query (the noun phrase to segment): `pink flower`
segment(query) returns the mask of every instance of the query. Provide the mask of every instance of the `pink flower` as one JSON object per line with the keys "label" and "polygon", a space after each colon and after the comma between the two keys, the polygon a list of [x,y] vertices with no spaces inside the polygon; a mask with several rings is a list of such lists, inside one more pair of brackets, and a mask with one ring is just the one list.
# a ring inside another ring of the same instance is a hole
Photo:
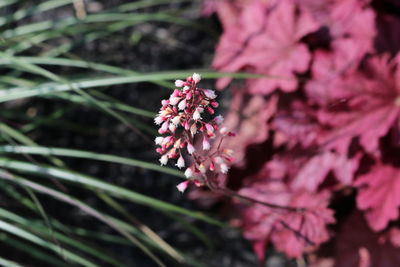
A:
{"label": "pink flower", "polygon": [[177,162],[176,166],[179,168],[185,167],[185,162],[182,156],[181,154]]}
{"label": "pink flower", "polygon": [[168,156],[167,155],[163,155],[160,159],[161,160],[159,160],[161,165],[166,165],[168,161]]}
{"label": "pink flower", "polygon": [[183,87],[185,83],[185,82],[181,80],[176,80],[175,82],[175,86],[178,87]]}
{"label": "pink flower", "polygon": [[196,84],[200,82],[201,78],[201,75],[197,73],[194,73],[192,76],[193,80]]}
{"label": "pink flower", "polygon": [[176,186],[179,192],[180,191],[181,193],[185,193],[184,192],[187,188],[190,182],[189,180],[182,182]]}
{"label": "pink flower", "polygon": [[217,97],[214,90],[208,89],[204,89],[203,91],[206,97],[210,99],[215,99]]}
{"label": "pink flower", "polygon": [[193,177],[193,172],[191,168],[187,168],[184,174],[187,178],[189,178]]}
{"label": "pink flower", "polygon": [[210,144],[205,136],[203,139],[202,146],[203,146],[203,150],[209,150],[210,148]]}
{"label": "pink flower", "polygon": [[195,150],[194,146],[190,143],[187,144],[187,149],[189,154],[193,154]]}

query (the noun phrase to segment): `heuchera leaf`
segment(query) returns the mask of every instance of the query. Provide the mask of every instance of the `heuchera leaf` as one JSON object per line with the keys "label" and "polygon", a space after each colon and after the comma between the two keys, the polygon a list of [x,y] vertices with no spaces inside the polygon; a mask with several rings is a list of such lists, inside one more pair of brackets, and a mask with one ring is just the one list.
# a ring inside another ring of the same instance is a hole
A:
{"label": "heuchera leaf", "polygon": [[357,205],[361,210],[365,210],[365,216],[371,228],[376,231],[380,231],[384,229],[391,220],[397,219],[399,215],[400,199],[400,169],[390,165],[379,162],[367,173],[360,176],[355,182],[355,186],[359,187],[359,191],[357,197]]}
{"label": "heuchera leaf", "polygon": [[[256,4],[250,4],[244,7],[243,14],[250,12],[251,20],[246,20],[246,23],[251,23],[253,31],[248,32],[246,38],[240,38],[246,40],[244,48],[242,41],[239,46],[230,35],[241,36],[240,28],[236,27],[235,30],[226,30],[217,49],[213,65],[217,69],[223,71],[233,72],[250,69],[256,73],[272,75],[279,77],[273,79],[269,78],[261,79],[251,82],[250,90],[252,93],[269,94],[278,87],[285,91],[294,91],[298,83],[294,76],[294,72],[303,72],[307,70],[311,55],[307,48],[304,44],[299,43],[300,39],[309,33],[315,31],[319,26],[310,16],[308,13],[304,12],[297,14],[295,5],[290,1],[286,0],[282,0],[268,7],[269,14],[267,16],[264,8],[256,7],[254,11],[249,10]],[[228,61],[224,58],[228,49],[233,46],[241,48]],[[217,85],[221,88],[226,86],[229,80],[220,80]],[[252,1],[251,3],[266,2],[270,1]],[[259,27],[254,27],[254,25],[259,25]]]}
{"label": "heuchera leaf", "polygon": [[262,142],[267,139],[269,128],[267,121],[275,114],[278,100],[277,96],[273,96],[267,100],[260,96],[254,96],[248,95],[244,90],[234,90],[232,99],[231,100],[231,109],[226,116],[223,126],[237,134],[235,138],[224,141],[224,145],[235,151],[235,164],[237,168],[245,164],[244,158],[245,148],[250,144],[254,144]]}
{"label": "heuchera leaf", "polygon": [[336,241],[335,262],[335,267],[351,267],[370,266],[395,267],[400,266],[400,249],[395,247],[381,234],[372,232],[367,225],[361,213],[357,212],[353,212],[342,224],[337,235]]}
{"label": "heuchera leaf", "polygon": [[[333,211],[326,207],[330,196],[327,192],[315,194],[311,194],[303,191],[292,191],[281,181],[276,180],[272,181],[265,177],[240,190],[240,194],[251,197],[257,200],[279,205],[298,208],[306,208],[306,211],[296,212],[276,209],[257,204],[244,208],[242,215],[244,236],[255,244],[258,248],[270,241],[275,245],[276,249],[286,253],[289,257],[299,257],[306,251],[314,250],[319,244],[328,240],[330,236],[325,225],[336,222],[333,216]],[[258,256],[262,259],[263,257],[259,250]]]}
{"label": "heuchera leaf", "polygon": [[[400,110],[399,100],[400,92],[400,70],[395,60],[388,62],[388,56],[370,58],[365,71],[355,73],[348,77],[342,80],[340,86],[336,87],[328,92],[331,104],[320,110],[318,116],[321,123],[332,127],[331,131],[320,139],[320,144],[335,148],[344,154],[346,153],[351,140],[355,137],[360,137],[360,143],[366,151],[372,154],[378,153],[378,142],[381,137],[385,135],[393,124]],[[337,103],[339,108],[334,108]]]}

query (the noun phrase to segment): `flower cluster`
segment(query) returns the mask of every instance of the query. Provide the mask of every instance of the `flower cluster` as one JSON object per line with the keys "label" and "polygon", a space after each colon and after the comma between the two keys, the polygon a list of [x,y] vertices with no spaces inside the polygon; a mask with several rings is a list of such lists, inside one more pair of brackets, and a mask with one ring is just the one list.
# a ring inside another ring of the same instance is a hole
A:
{"label": "flower cluster", "polygon": [[[175,80],[175,86],[181,89],[175,89],[168,100],[162,100],[162,106],[154,121],[160,127],[158,131],[161,136],[155,138],[155,143],[159,146],[156,150],[161,156],[160,161],[161,165],[166,165],[170,159],[177,159],[175,166],[179,168],[186,168],[185,175],[188,180],[178,185],[178,190],[183,192],[191,181],[198,186],[208,184],[208,179],[209,175],[227,174],[229,168],[229,164],[232,160],[232,151],[221,148],[222,139],[226,136],[233,136],[234,134],[227,131],[225,127],[220,128],[224,118],[220,115],[214,117],[215,111],[219,104],[215,99],[216,95],[214,91],[210,89],[197,88],[197,85],[202,78],[199,74],[195,73],[185,80]],[[212,143],[219,138],[215,151],[212,151]]]}

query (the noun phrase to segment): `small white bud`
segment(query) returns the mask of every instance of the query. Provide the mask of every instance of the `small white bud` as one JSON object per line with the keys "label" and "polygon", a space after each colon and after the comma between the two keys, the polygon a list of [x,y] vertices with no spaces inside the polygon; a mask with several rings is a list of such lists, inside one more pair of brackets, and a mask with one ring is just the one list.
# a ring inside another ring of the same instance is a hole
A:
{"label": "small white bud", "polygon": [[201,117],[200,114],[199,109],[196,109],[194,113],[193,114],[193,118],[194,120],[198,120],[202,118]]}
{"label": "small white bud", "polygon": [[185,177],[190,178],[193,176],[193,172],[191,168],[187,168],[184,173]]}
{"label": "small white bud", "polygon": [[190,143],[187,144],[187,149],[189,154],[193,154],[193,153],[195,150],[194,146]]}
{"label": "small white bud", "polygon": [[160,159],[161,160],[159,160],[161,165],[166,165],[168,161],[168,156],[167,155],[163,155]]}
{"label": "small white bud", "polygon": [[197,73],[194,73],[192,76],[193,79],[195,83],[199,83],[201,79],[201,75]]}
{"label": "small white bud", "polygon": [[179,110],[184,110],[186,107],[186,99],[184,99],[180,102],[179,102],[178,106]]}
{"label": "small white bud", "polygon": [[223,164],[220,164],[221,173],[226,174],[228,172],[229,168],[225,163],[221,163]]}
{"label": "small white bud", "polygon": [[208,89],[204,89],[203,91],[206,97],[210,99],[215,99],[217,97],[214,90]]}
{"label": "small white bud", "polygon": [[156,125],[160,125],[163,121],[163,118],[160,116],[156,116],[158,117],[155,117],[154,121]]}
{"label": "small white bud", "polygon": [[184,81],[180,80],[176,80],[175,82],[175,86],[178,87],[182,87],[184,85]]}
{"label": "small white bud", "polygon": [[177,161],[176,166],[179,168],[185,167],[185,162],[182,156],[182,154]]}
{"label": "small white bud", "polygon": [[223,123],[224,119],[222,115],[219,115],[215,117],[214,120],[216,123],[217,124],[219,125]]}
{"label": "small white bud", "polygon": [[210,148],[210,144],[206,138],[205,136],[203,139],[202,146],[203,146],[203,150],[209,150]]}
{"label": "small white bud", "polygon": [[171,118],[171,122],[177,126],[180,122],[181,117],[179,116],[175,116],[172,120]]}
{"label": "small white bud", "polygon": [[156,137],[155,140],[155,144],[158,145],[162,144],[162,143],[164,139],[164,137],[158,136],[160,137]]}
{"label": "small white bud", "polygon": [[179,97],[177,97],[171,96],[169,100],[171,105],[175,105],[179,102],[181,98]]}
{"label": "small white bud", "polygon": [[186,190],[188,186],[190,181],[186,180],[188,181],[185,181],[181,183],[176,186],[179,192],[180,191],[182,193]]}

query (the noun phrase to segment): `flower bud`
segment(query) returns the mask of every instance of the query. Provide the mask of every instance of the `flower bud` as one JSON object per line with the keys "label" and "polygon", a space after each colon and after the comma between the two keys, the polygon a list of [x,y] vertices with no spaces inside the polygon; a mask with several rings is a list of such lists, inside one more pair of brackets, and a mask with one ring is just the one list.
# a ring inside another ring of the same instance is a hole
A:
{"label": "flower bud", "polygon": [[193,153],[195,150],[194,146],[190,143],[187,144],[187,149],[189,154],[193,154]]}
{"label": "flower bud", "polygon": [[184,86],[184,84],[185,82],[181,80],[177,80],[176,79],[175,84],[176,87],[180,87]]}
{"label": "flower bud", "polygon": [[185,162],[181,154],[179,158],[177,161],[176,166],[179,168],[185,167]]}
{"label": "flower bud", "polygon": [[193,81],[197,84],[198,83],[199,83],[201,79],[201,75],[197,73],[194,73],[192,76]]}
{"label": "flower bud", "polygon": [[163,155],[160,159],[161,160],[159,160],[161,165],[166,165],[168,161],[168,156],[167,155]]}
{"label": "flower bud", "polygon": [[188,178],[194,177],[193,176],[193,172],[191,168],[187,168],[184,173],[184,175]]}
{"label": "flower bud", "polygon": [[176,186],[179,192],[180,191],[181,193],[185,193],[184,192],[187,188],[190,182],[189,180],[182,182]]}

